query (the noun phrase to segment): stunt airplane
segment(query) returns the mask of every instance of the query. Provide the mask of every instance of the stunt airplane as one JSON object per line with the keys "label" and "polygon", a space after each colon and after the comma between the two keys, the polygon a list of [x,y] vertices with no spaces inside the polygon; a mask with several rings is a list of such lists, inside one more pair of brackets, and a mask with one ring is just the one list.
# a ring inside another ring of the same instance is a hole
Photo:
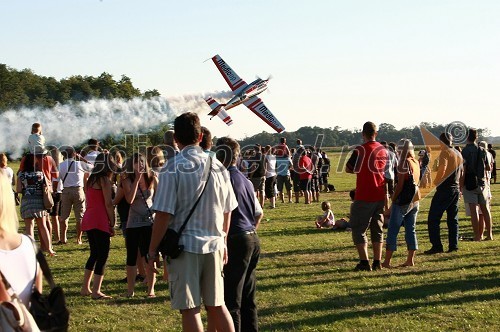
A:
{"label": "stunt airplane", "polygon": [[254,81],[248,84],[237,75],[232,69],[219,55],[215,55],[212,60],[215,64],[235,95],[225,104],[219,104],[211,97],[204,99],[213,110],[208,114],[213,117],[217,115],[228,125],[232,125],[232,120],[226,111],[243,103],[248,108],[280,134],[285,128],[269,110],[257,95],[266,90],[269,78],[265,80],[258,78]]}

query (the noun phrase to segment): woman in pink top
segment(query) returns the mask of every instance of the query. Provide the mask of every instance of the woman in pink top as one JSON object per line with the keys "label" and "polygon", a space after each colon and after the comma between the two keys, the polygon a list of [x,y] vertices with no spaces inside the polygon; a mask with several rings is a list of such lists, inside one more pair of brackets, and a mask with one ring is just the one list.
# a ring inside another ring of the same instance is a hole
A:
{"label": "woman in pink top", "polygon": [[[96,158],[93,170],[86,184],[86,199],[87,205],[85,213],[82,220],[82,231],[86,231],[90,248],[90,255],[85,266],[84,280],[82,286],[81,295],[90,295],[94,299],[107,299],[111,297],[101,292],[101,286],[103,279],[105,265],[109,254],[110,246],[110,237],[114,235],[114,224],[115,222],[114,209],[112,202],[112,184],[111,179],[114,173],[117,169],[114,159],[110,154],[101,153]],[[92,287],[90,287],[91,279],[94,274],[94,279]]]}

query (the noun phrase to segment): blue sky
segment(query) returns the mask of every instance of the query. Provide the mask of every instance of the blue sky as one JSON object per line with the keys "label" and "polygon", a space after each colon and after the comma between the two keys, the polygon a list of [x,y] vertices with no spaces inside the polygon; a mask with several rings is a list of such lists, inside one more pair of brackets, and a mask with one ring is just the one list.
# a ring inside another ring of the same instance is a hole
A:
{"label": "blue sky", "polygon": [[[28,1],[0,0],[0,62],[17,69],[29,68],[39,74],[59,79],[73,75],[98,75],[105,71],[114,75],[117,80],[125,73],[140,90],[158,89],[165,97],[198,94],[218,90],[228,90],[227,85],[211,61],[202,62],[218,53],[249,83],[258,75],[264,78],[271,74],[270,92],[261,95],[267,106],[290,132],[304,125],[358,129],[367,120],[390,123],[400,128],[426,122],[442,124],[460,120],[470,126],[489,128],[492,134],[500,136],[500,123],[495,115],[500,108],[500,1],[427,0],[421,1],[371,1],[365,0],[331,1],[167,1],[94,0],[78,1]],[[263,131],[273,131],[242,106],[230,111],[235,124],[230,128],[202,116],[202,122],[218,136],[229,134],[237,138]]]}

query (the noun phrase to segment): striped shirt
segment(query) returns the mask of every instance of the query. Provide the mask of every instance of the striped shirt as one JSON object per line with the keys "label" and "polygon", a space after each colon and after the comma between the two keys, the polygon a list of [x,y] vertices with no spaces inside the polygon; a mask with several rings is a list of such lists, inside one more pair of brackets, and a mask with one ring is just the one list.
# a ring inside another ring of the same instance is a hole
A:
{"label": "striped shirt", "polygon": [[[238,204],[231,185],[228,171],[214,158],[212,164],[211,175],[204,193],[189,220],[181,236],[180,241],[184,246],[184,251],[199,254],[204,254],[223,249],[224,245],[223,214],[230,212],[236,208]],[[159,175],[159,181],[152,209],[156,211],[166,212],[172,215],[169,226],[178,232],[203,189],[202,177],[205,165],[209,156],[198,146],[191,145],[184,148],[176,157],[174,162],[169,162]]]}

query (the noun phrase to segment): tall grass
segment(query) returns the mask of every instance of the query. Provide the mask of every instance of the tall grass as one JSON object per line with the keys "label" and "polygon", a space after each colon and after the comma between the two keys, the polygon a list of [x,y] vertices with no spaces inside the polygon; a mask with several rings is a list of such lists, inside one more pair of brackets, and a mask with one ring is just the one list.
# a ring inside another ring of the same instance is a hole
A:
{"label": "tall grass", "polygon": [[[430,248],[426,223],[432,193],[422,200],[417,223],[417,235],[419,243],[415,267],[368,272],[353,272],[358,258],[349,233],[314,228],[313,219],[322,212],[319,203],[309,204],[278,204],[276,209],[265,209],[265,217],[258,232],[261,240],[262,253],[257,273],[257,293],[260,329],[266,331],[500,331],[500,260],[498,256],[498,240],[481,242],[459,242],[459,252],[425,256],[422,251]],[[135,298],[130,299],[120,296],[126,292],[126,284],[119,282],[125,275],[125,251],[123,237],[118,233],[113,239],[103,287],[104,292],[113,296],[113,300],[97,301],[79,295],[85,262],[88,256],[88,243],[76,246],[74,236],[74,219],[70,223],[71,236],[69,244],[55,247],[59,256],[48,259],[57,283],[65,289],[71,314],[70,331],[179,331],[181,326],[180,314],[170,308],[168,286],[163,280],[157,283],[157,298],[147,299],[145,285],[138,285]],[[354,187],[355,175],[334,172],[334,166],[329,180],[337,186],[335,192],[321,194],[320,200],[329,200],[337,218],[346,216],[350,205],[348,191]],[[402,228],[393,261],[395,265],[405,262],[406,252]],[[461,200],[460,233],[465,236],[472,236],[470,221],[466,218]],[[500,213],[496,199],[500,194],[500,184],[492,186],[494,200],[492,208],[493,221],[498,225]],[[442,225],[442,238],[446,248],[447,231],[445,221]],[[332,154],[335,166],[339,155]],[[497,239],[500,235],[496,227],[494,234]]]}

